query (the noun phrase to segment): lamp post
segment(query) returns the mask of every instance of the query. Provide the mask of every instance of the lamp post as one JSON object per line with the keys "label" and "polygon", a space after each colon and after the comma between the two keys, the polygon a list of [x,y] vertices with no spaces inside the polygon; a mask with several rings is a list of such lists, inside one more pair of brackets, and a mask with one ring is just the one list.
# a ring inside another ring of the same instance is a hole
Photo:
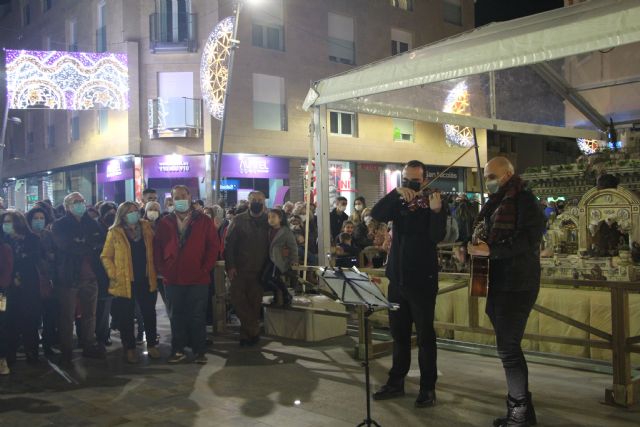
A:
{"label": "lamp post", "polygon": [[219,132],[219,137],[217,154],[216,158],[215,173],[214,203],[218,203],[220,196],[221,174],[222,161],[224,146],[224,139],[225,133],[229,92],[231,85],[235,52],[239,44],[237,37],[240,13],[243,3],[241,0],[236,3],[235,18],[229,56],[227,81],[223,97],[223,112]]}

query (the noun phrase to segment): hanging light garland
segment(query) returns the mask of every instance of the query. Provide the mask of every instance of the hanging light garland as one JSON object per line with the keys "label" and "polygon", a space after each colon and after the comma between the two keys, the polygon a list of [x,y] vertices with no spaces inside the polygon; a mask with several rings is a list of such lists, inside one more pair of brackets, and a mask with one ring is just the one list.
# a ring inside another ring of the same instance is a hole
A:
{"label": "hanging light garland", "polygon": [[230,53],[233,46],[233,41],[232,41],[235,18],[231,16],[224,19],[217,24],[208,39],[203,50],[200,69],[201,85],[201,89],[206,107],[210,115],[219,120],[221,120],[224,114],[224,95],[226,90],[229,72],[228,67]]}
{"label": "hanging light garland", "polygon": [[594,139],[578,138],[576,139],[578,147],[583,154],[589,155],[594,154],[600,152],[605,142]]}
{"label": "hanging light garland", "polygon": [[101,109],[126,110],[129,106],[128,65],[127,54],[51,51],[6,50],[7,94],[10,109],[47,108],[51,109],[78,110]]}
{"label": "hanging light garland", "polygon": [[[469,93],[465,80],[455,86],[449,93],[445,101],[443,109],[444,112],[463,115],[470,115],[470,110]],[[467,148],[474,145],[473,133],[471,128],[458,125],[444,124],[445,136],[445,141],[449,147],[455,146]]]}

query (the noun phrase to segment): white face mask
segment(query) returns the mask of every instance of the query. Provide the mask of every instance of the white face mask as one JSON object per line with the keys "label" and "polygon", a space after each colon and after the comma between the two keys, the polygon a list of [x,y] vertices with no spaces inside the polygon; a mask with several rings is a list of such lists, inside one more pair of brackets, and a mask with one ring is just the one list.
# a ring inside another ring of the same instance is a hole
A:
{"label": "white face mask", "polygon": [[170,213],[174,212],[175,208],[175,207],[176,206],[172,205],[167,207],[167,211]]}
{"label": "white face mask", "polygon": [[152,221],[154,221],[158,219],[159,217],[159,212],[157,211],[148,211],[147,214],[147,218]]}

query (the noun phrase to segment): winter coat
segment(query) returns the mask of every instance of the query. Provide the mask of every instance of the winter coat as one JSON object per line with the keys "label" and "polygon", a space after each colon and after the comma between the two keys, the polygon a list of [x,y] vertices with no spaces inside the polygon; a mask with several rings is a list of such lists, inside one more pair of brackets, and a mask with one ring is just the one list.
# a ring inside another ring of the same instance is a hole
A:
{"label": "winter coat", "polygon": [[269,226],[267,220],[267,215],[263,214],[258,217],[251,216],[249,210],[235,216],[227,232],[225,244],[225,262],[227,270],[235,268],[239,274],[245,273],[260,273],[263,269],[266,262],[269,258]]}
{"label": "winter coat", "polygon": [[176,213],[172,213],[164,217],[157,222],[153,248],[156,272],[162,276],[165,284],[170,285],[210,285],[210,272],[215,266],[220,248],[215,225],[209,217],[197,211],[191,210],[191,217],[181,245],[179,234]]}
{"label": "winter coat", "polygon": [[393,189],[372,208],[371,215],[373,219],[385,223],[392,221],[392,241],[386,269],[386,275],[389,279],[391,285],[404,286],[414,288],[429,288],[432,292],[438,289],[438,275],[437,244],[445,237],[446,229],[446,205],[437,214],[428,208],[418,207],[414,210],[410,210],[401,198],[399,193]]}
{"label": "winter coat", "polygon": [[88,256],[91,267],[99,286],[104,281],[108,282],[100,259],[100,255],[104,242],[104,236],[97,222],[85,213],[78,222],[72,213],[67,213],[65,216],[53,223],[51,231],[56,250],[56,270],[53,278],[55,287],[64,287],[69,288],[77,286],[80,276],[84,258]]}
{"label": "winter coat", "polygon": [[0,263],[0,289],[7,289],[12,281],[13,265],[13,253],[11,247],[7,244],[0,242],[0,259],[2,260]]}
{"label": "winter coat", "polygon": [[[109,230],[104,247],[101,255],[101,259],[110,281],[109,294],[117,297],[132,298],[132,282],[134,281],[133,262],[130,243],[126,231],[121,227],[117,227]],[[153,246],[154,234],[150,223],[144,220],[139,222],[142,229],[142,236],[146,250],[146,259],[147,277],[149,284],[149,291],[154,293],[157,289],[157,277],[154,265]]]}
{"label": "winter coat", "polygon": [[5,242],[9,247],[12,253],[13,263],[13,270],[11,273],[10,288],[19,288],[24,292],[35,297],[40,295],[41,273],[44,268],[44,261],[42,257],[42,250],[40,244],[40,237],[30,232],[21,239],[14,239],[7,236]]}
{"label": "winter coat", "polygon": [[[285,273],[291,269],[291,265],[298,263],[297,244],[294,234],[288,227],[281,227],[277,232],[270,245],[270,259],[279,270],[281,273]],[[289,257],[285,258],[282,253],[285,246],[289,249]]]}
{"label": "winter coat", "polygon": [[348,215],[344,212],[340,213],[334,208],[330,213],[330,227],[331,237],[334,242],[342,230],[343,222],[349,219]]}

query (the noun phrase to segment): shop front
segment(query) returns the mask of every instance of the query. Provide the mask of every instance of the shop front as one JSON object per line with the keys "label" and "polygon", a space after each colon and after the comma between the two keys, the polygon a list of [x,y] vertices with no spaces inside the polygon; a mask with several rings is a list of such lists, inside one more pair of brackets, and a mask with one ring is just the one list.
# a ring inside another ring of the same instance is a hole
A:
{"label": "shop front", "polygon": [[113,201],[119,204],[125,201],[130,201],[135,200],[134,181],[134,167],[135,163],[133,155],[127,157],[111,159],[97,163],[97,182],[98,200],[107,201],[105,200]]}
{"label": "shop front", "polygon": [[256,190],[263,192],[267,199],[267,206],[282,205],[286,200],[289,189],[289,159],[266,156],[238,154],[223,155],[221,173],[221,183],[220,187],[222,196],[227,206],[232,206],[241,200],[246,200],[250,192]]}
{"label": "shop front", "polygon": [[158,201],[163,204],[165,198],[171,196],[171,189],[177,185],[184,185],[188,188],[193,199],[200,199],[205,197],[205,160],[204,156],[185,156],[172,154],[172,155],[149,157],[143,158],[143,172],[145,188],[152,188],[156,190],[158,195]]}
{"label": "shop front", "polygon": [[[446,167],[438,166],[427,165],[426,177],[428,182],[439,176],[435,182],[429,187],[438,190],[446,194],[452,194],[466,191],[465,186],[465,168],[452,167],[444,173]],[[402,170],[404,165],[392,164],[386,166],[384,179],[385,185],[385,189],[387,193],[391,191],[395,188],[402,185]]]}

